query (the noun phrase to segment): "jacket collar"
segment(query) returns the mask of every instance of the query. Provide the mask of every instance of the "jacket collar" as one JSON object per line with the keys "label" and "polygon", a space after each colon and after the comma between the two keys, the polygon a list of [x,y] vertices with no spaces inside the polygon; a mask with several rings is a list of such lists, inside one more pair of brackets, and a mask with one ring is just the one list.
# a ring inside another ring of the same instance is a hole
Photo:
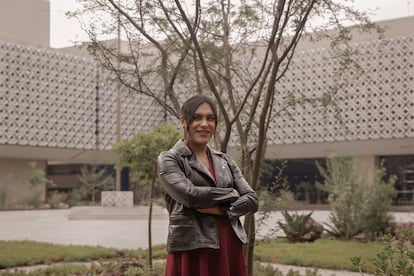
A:
{"label": "jacket collar", "polygon": [[[184,141],[185,140],[181,139],[174,145],[173,150],[183,156],[192,156],[193,154],[191,150]],[[208,150],[209,149],[212,156],[212,159],[214,155],[222,156],[223,154],[224,153],[215,150],[208,146]]]}
{"label": "jacket collar", "polygon": [[222,163],[225,162],[222,158],[223,153],[215,150],[210,147],[207,148],[211,151],[210,152],[216,177],[215,181],[213,177],[209,171],[201,163],[195,156],[187,145],[183,140],[179,140],[172,149],[183,157],[187,157],[189,164],[192,168],[204,173],[204,174],[209,176],[210,179],[215,183],[221,185],[221,179],[222,175],[221,173],[223,165]]}
{"label": "jacket collar", "polygon": [[182,156],[189,156],[193,155],[192,151],[190,149],[184,141],[183,138],[176,143],[172,149],[174,151],[178,153]]}

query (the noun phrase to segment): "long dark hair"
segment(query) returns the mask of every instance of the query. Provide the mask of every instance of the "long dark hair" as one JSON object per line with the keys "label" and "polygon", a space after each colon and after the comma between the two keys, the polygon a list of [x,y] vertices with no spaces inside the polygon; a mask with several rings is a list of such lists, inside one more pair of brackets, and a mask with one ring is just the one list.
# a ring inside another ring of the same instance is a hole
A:
{"label": "long dark hair", "polygon": [[213,112],[215,120],[215,124],[217,125],[217,111],[215,106],[211,99],[206,96],[200,95],[195,95],[187,100],[182,106],[181,111],[181,116],[188,126],[193,122],[195,113],[197,109],[201,104],[205,103],[209,104]]}

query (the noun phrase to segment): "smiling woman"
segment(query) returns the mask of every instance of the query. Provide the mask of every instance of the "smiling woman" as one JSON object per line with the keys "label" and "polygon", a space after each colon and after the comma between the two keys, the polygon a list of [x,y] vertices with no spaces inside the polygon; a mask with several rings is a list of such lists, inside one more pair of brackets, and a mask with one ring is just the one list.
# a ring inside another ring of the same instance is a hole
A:
{"label": "smiling woman", "polygon": [[240,170],[232,159],[224,153],[213,150],[208,145],[216,130],[217,120],[217,111],[211,100],[205,96],[197,95],[187,100],[182,106],[180,121],[184,131],[184,139],[177,142],[171,150],[161,153],[158,159],[160,181],[169,214],[169,227],[167,243],[168,252],[166,266],[166,275],[176,275],[187,276],[194,275],[207,276],[211,275],[220,276],[240,276],[247,275],[242,246],[247,241],[246,234],[239,218],[249,213],[256,212],[258,207],[258,197],[242,175]]}

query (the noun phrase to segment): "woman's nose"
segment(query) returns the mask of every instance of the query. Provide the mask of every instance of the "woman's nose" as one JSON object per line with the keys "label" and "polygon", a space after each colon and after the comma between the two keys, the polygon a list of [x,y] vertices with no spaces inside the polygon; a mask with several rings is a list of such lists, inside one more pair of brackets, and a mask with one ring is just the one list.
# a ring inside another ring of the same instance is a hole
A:
{"label": "woman's nose", "polygon": [[208,121],[206,117],[204,117],[202,118],[200,123],[202,124],[200,125],[208,125]]}

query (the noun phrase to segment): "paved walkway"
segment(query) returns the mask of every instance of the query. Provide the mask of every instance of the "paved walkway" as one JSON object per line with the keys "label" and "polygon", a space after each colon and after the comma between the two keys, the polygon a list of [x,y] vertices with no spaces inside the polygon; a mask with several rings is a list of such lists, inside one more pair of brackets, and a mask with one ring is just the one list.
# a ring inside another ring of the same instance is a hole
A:
{"label": "paved walkway", "polygon": [[[114,219],[111,213],[108,219],[69,219],[70,209],[63,209],[61,210],[38,210],[16,211],[0,211],[0,240],[29,240],[69,245],[85,245],[111,247],[122,249],[148,248],[148,224],[146,215],[135,219]],[[158,218],[153,219],[152,224],[152,229],[153,245],[162,244],[166,242],[168,221],[166,217],[162,219]],[[135,211],[140,214],[142,210],[140,208]]]}
{"label": "paved walkway", "polygon": [[[29,240],[69,245],[85,245],[111,247],[122,249],[148,248],[148,236],[147,207],[136,207],[128,210],[117,209],[124,213],[123,219],[115,219],[118,217],[107,208],[106,212],[99,211],[100,219],[92,219],[86,216],[78,216],[77,219],[69,219],[71,213],[71,209],[54,210],[0,211],[0,240]],[[153,245],[162,244],[166,243],[168,219],[167,221],[167,212],[159,207],[154,209],[154,218],[152,224],[152,229]],[[282,218],[280,212],[274,212],[266,221],[265,225],[260,228],[257,235],[258,238],[265,236],[270,233],[271,228]],[[414,213],[400,212],[393,213],[395,220],[399,222],[414,221]],[[324,270],[319,270],[320,275],[324,276],[334,274],[338,276],[342,276],[361,275],[358,273]],[[328,222],[329,211],[314,211],[312,217],[319,222]],[[305,269],[290,266],[276,265],[281,271],[288,271],[291,267],[295,270]],[[83,211],[89,215],[95,213],[91,209],[86,209]],[[124,214],[129,212],[132,212],[130,217]],[[107,218],[103,217],[104,212],[108,214]],[[80,210],[76,210],[79,214]]]}

